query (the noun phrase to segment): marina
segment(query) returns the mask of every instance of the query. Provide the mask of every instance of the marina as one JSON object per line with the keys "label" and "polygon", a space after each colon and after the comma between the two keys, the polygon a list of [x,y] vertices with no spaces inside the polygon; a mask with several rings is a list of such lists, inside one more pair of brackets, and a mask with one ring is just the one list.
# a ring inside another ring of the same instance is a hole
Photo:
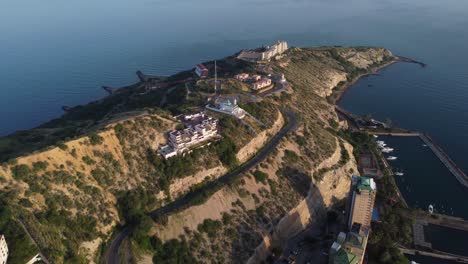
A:
{"label": "marina", "polygon": [[391,161],[391,166],[395,176],[395,180],[404,198],[410,207],[417,208],[427,211],[432,204],[434,212],[447,215],[461,217],[468,220],[468,205],[464,201],[468,200],[468,194],[465,186],[461,185],[457,178],[453,176],[452,172],[444,165],[429,147],[424,147],[424,142],[419,137],[413,136],[378,136],[377,140],[381,140],[385,142],[387,146],[391,146],[394,150],[391,155],[398,157],[398,159]]}

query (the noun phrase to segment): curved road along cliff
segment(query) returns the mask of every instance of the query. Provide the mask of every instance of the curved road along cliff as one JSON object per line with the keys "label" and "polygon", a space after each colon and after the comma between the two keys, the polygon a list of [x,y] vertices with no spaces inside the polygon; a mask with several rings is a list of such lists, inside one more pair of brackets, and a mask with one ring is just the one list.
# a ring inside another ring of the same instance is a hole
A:
{"label": "curved road along cliff", "polygon": [[[149,214],[153,219],[185,208],[190,205],[191,200],[204,192],[222,187],[228,183],[237,176],[249,170],[267,157],[270,152],[274,150],[287,133],[297,128],[298,124],[297,118],[293,112],[289,110],[283,110],[282,112],[287,121],[286,125],[251,159],[236,169],[209,183],[195,192],[191,192],[177,200],[161,208],[159,208],[149,213]],[[110,242],[105,255],[107,264],[114,264],[119,262],[118,252],[122,242],[133,231],[133,227],[126,226],[113,236],[112,240]]]}

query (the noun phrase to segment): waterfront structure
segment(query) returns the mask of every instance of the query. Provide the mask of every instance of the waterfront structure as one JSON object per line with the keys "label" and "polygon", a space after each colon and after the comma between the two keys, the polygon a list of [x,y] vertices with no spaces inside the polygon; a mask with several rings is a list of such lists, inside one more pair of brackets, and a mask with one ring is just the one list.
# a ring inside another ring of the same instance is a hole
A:
{"label": "waterfront structure", "polygon": [[218,135],[218,120],[201,113],[186,115],[180,117],[184,123],[185,127],[184,129],[170,131],[168,137],[168,145],[165,145],[160,148],[160,154],[166,159],[176,156],[187,151],[192,147],[207,141]]}
{"label": "waterfront structure", "polygon": [[349,211],[348,227],[351,231],[353,225],[358,224],[364,229],[369,229],[371,223],[372,213],[375,201],[376,191],[376,185],[373,179],[365,177],[357,176],[352,176],[351,195],[351,199]]}
{"label": "waterfront structure", "polygon": [[244,118],[246,113],[244,109],[240,108],[237,104],[237,99],[233,97],[229,98],[218,96],[214,101],[214,105],[207,105],[206,108],[210,110],[234,116],[239,119],[240,119]]}
{"label": "waterfront structure", "polygon": [[7,263],[8,255],[8,248],[6,240],[4,235],[0,234],[0,264],[5,264]]}
{"label": "waterfront structure", "polygon": [[195,68],[195,72],[199,77],[204,78],[208,77],[209,73],[209,70],[202,64],[197,64]]}
{"label": "waterfront structure", "polygon": [[274,57],[283,53],[288,49],[288,45],[286,41],[277,41],[271,46],[266,46],[261,48],[250,50],[245,50],[241,51],[237,57],[239,59],[253,62],[266,61],[267,61]]}

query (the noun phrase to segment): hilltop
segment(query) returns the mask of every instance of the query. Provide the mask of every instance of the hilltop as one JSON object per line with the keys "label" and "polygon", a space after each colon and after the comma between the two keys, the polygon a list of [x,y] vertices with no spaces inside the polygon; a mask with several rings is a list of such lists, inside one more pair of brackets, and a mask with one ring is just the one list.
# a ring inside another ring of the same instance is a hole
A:
{"label": "hilltop", "polygon": [[[349,177],[356,169],[352,146],[337,135],[338,131],[347,125],[338,121],[332,99],[336,92],[358,77],[395,60],[388,50],[381,48],[320,47],[316,48],[291,48],[281,56],[263,64],[241,61],[232,56],[217,61],[220,94],[238,96],[240,106],[253,116],[240,120],[220,113],[208,112],[219,121],[221,139],[186,155],[164,160],[158,153],[159,146],[167,143],[167,132],[181,126],[175,115],[197,111],[213,96],[213,62],[204,63],[211,75],[201,81],[189,70],[149,84],[142,82],[120,89],[107,97],[84,106],[73,107],[62,117],[30,130],[18,132],[0,140],[0,156],[4,162],[0,168],[0,183],[2,208],[0,229],[7,234],[22,224],[29,231],[42,252],[54,263],[85,263],[102,261],[105,245],[118,225],[132,224],[140,228],[126,244],[134,253],[129,258],[143,262],[161,253],[165,247],[182,251],[163,257],[168,260],[177,255],[204,262],[216,259],[232,262],[258,261],[265,258],[273,248],[281,248],[285,239],[298,232],[306,225],[320,222],[328,210],[345,197],[349,188]],[[279,147],[253,169],[236,177],[235,182],[218,190],[195,205],[153,223],[144,214],[171,202],[221,176],[249,159],[275,135],[287,121],[280,110],[286,108],[293,110],[300,119],[300,126],[279,143]],[[287,89],[265,96],[231,77],[243,72],[251,74],[283,74],[290,85]],[[31,242],[19,242],[14,244],[32,246]],[[18,262],[25,260],[18,256]]]}

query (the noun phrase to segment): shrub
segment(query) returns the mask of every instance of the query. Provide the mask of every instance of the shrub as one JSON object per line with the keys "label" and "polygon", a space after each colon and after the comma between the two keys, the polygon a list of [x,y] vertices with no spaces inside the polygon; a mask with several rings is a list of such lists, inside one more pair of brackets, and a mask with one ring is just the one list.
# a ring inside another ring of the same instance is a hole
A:
{"label": "shrub", "polygon": [[209,236],[207,237],[213,238],[215,237],[220,228],[222,228],[222,224],[220,221],[216,220],[209,219],[205,219],[204,222],[198,225],[198,231],[206,233]]}
{"label": "shrub", "polygon": [[220,160],[223,164],[224,165],[231,168],[236,166],[238,162],[236,156],[237,148],[234,142],[229,138],[224,138],[217,144],[216,149],[216,151]]}
{"label": "shrub", "polygon": [[37,161],[39,162],[34,162],[33,165],[33,171],[36,172],[42,171],[46,169],[48,165],[49,164],[45,161]]}
{"label": "shrub", "polygon": [[264,172],[257,170],[253,173],[254,179],[255,177],[256,182],[260,182],[264,184],[266,184],[266,182],[268,178],[268,174]]}
{"label": "shrub", "polygon": [[13,176],[16,180],[21,180],[25,178],[29,175],[31,174],[31,170],[28,165],[24,164],[23,164],[15,166],[11,169]]}
{"label": "shrub", "polygon": [[302,136],[296,136],[295,139],[296,143],[300,146],[303,146],[307,144],[307,143],[304,137]]}
{"label": "shrub", "polygon": [[93,159],[88,156],[83,156],[82,158],[83,162],[84,162],[88,165],[92,165],[96,164],[96,163]]}
{"label": "shrub", "polygon": [[287,149],[284,152],[284,157],[285,161],[289,163],[289,162],[293,163],[298,161],[299,157],[295,152]]}
{"label": "shrub", "polygon": [[155,243],[155,239],[151,239],[152,244],[155,249],[155,254],[153,257],[153,263],[164,264],[192,263],[197,263],[191,252],[189,245],[186,240],[180,241],[176,239],[169,240],[163,245],[159,239]]}
{"label": "shrub", "polygon": [[64,142],[61,141],[57,143],[57,145],[60,149],[65,151],[66,149],[67,151],[68,147],[65,143],[64,145]]}
{"label": "shrub", "polygon": [[231,223],[232,221],[232,217],[233,219],[232,215],[231,215],[228,213],[224,212],[222,216],[222,221],[224,225],[227,225]]}
{"label": "shrub", "polygon": [[77,149],[73,148],[70,153],[74,158],[77,158],[77,155],[76,150]]}
{"label": "shrub", "polygon": [[101,169],[95,169],[91,171],[91,173],[94,179],[101,185],[107,185],[111,184],[111,180],[109,175],[108,172],[105,171]]}
{"label": "shrub", "polygon": [[94,145],[99,145],[103,143],[104,139],[99,135],[95,133],[94,133],[90,135],[89,134],[89,139],[91,144]]}

